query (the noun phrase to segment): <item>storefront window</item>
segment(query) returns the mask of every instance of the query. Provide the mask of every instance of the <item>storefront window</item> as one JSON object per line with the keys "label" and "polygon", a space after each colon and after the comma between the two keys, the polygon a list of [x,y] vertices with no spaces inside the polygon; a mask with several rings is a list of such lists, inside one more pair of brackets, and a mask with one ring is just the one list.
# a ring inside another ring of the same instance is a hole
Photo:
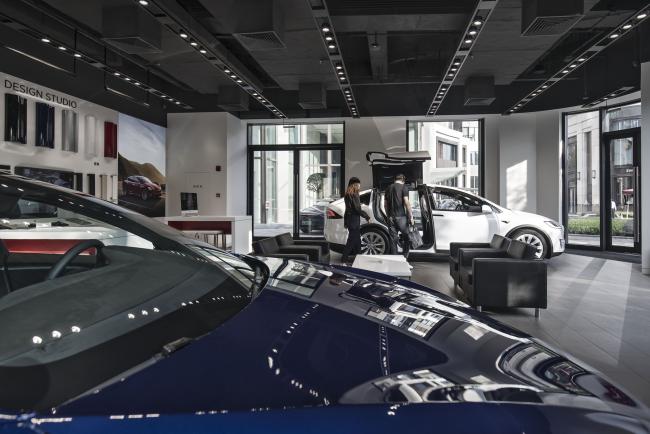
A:
{"label": "storefront window", "polygon": [[565,165],[567,188],[567,194],[565,198],[568,215],[566,227],[568,235],[568,243],[576,245],[599,246],[601,229],[600,210],[600,144],[599,111],[588,112],[566,115]]}
{"label": "storefront window", "polygon": [[603,119],[603,131],[606,132],[618,131],[628,129],[640,127],[641,111],[641,102],[633,104],[618,107],[606,110]]}
{"label": "storefront window", "polygon": [[343,144],[343,135],[344,128],[342,123],[337,124],[277,124],[249,125],[249,145],[318,145]]}
{"label": "storefront window", "polygon": [[408,123],[408,150],[413,151],[428,151],[431,156],[432,160],[424,164],[424,177],[423,181],[427,184],[434,184],[450,186],[457,186],[478,194],[480,193],[480,160],[479,156],[480,148],[480,125],[479,120],[473,121],[447,121],[443,122],[425,121],[412,121]]}

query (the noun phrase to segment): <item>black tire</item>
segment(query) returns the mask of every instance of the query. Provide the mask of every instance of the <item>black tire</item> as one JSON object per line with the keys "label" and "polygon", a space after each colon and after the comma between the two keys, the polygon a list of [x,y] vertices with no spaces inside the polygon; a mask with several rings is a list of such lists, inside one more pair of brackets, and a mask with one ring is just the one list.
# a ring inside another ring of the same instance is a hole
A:
{"label": "black tire", "polygon": [[511,236],[512,239],[525,242],[531,244],[537,248],[537,257],[541,259],[550,257],[550,251],[549,244],[545,236],[540,232],[534,229],[524,228],[515,231]]}
{"label": "black tire", "polygon": [[365,254],[375,255],[390,254],[390,241],[388,235],[383,231],[375,227],[367,227],[361,229],[361,238],[362,244],[361,253]]}

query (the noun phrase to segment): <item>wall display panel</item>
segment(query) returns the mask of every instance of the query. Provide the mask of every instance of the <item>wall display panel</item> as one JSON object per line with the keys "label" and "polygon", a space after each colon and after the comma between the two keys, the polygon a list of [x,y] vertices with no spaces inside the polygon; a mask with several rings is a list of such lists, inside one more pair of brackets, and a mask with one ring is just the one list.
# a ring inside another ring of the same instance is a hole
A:
{"label": "wall display panel", "polygon": [[27,99],[17,95],[7,93],[5,96],[5,141],[26,144],[27,142]]}
{"label": "wall display panel", "polygon": [[104,122],[104,156],[108,158],[117,158],[117,124],[110,122]]}
{"label": "wall display panel", "polygon": [[52,150],[54,147],[55,115],[55,109],[53,106],[40,102],[36,102],[35,107],[36,117],[35,140],[35,146],[51,148]]}
{"label": "wall display panel", "polygon": [[62,110],[62,150],[72,152],[78,152],[78,136],[77,113],[70,110]]}
{"label": "wall display panel", "polygon": [[160,217],[165,215],[166,191],[166,129],[130,116],[119,114],[119,139],[120,147],[118,155],[118,203],[123,206],[134,210],[150,217]]}
{"label": "wall display panel", "polygon": [[74,173],[62,170],[36,168],[17,166],[15,169],[15,174],[37,180],[68,188],[73,188],[74,184]]}
{"label": "wall display panel", "polygon": [[84,137],[85,153],[87,157],[95,157],[98,155],[97,150],[97,141],[96,137],[97,133],[96,123],[97,123],[95,116],[91,115],[86,115],[84,119]]}

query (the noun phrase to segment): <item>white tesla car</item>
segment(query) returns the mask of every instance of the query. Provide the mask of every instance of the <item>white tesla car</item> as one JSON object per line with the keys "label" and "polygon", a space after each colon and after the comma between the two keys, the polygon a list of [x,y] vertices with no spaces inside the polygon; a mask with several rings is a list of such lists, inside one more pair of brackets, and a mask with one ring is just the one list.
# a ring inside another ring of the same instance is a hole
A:
{"label": "white tesla car", "polygon": [[[414,254],[438,254],[449,251],[450,242],[489,242],[494,234],[500,235],[526,242],[535,246],[538,258],[547,258],[563,253],[565,248],[564,228],[558,222],[540,215],[506,209],[488,200],[460,189],[446,186],[435,186],[420,184],[411,188],[410,201],[413,207],[414,219],[425,243],[421,248],[410,251]],[[367,223],[362,218],[362,251],[366,254],[390,254],[390,245],[383,204],[383,191],[388,179],[392,178],[393,173],[405,172],[408,181],[410,175],[415,179],[421,178],[417,171],[413,172],[413,167],[399,164],[391,168],[384,165],[373,169],[373,184],[380,186],[360,193],[362,207],[372,219]],[[343,221],[345,206],[343,198],[328,204],[324,229],[325,237],[334,251],[341,252],[348,236]],[[385,173],[379,178],[376,169],[379,169]],[[394,159],[384,154],[385,158]]]}

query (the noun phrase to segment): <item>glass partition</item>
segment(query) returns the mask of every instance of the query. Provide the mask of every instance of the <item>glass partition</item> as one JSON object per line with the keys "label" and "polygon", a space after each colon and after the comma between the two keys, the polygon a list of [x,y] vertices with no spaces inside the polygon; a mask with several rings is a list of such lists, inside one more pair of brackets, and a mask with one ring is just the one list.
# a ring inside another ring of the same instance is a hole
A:
{"label": "glass partition", "polygon": [[318,145],[343,144],[344,127],[343,124],[265,124],[261,125],[249,125],[249,145]]}

